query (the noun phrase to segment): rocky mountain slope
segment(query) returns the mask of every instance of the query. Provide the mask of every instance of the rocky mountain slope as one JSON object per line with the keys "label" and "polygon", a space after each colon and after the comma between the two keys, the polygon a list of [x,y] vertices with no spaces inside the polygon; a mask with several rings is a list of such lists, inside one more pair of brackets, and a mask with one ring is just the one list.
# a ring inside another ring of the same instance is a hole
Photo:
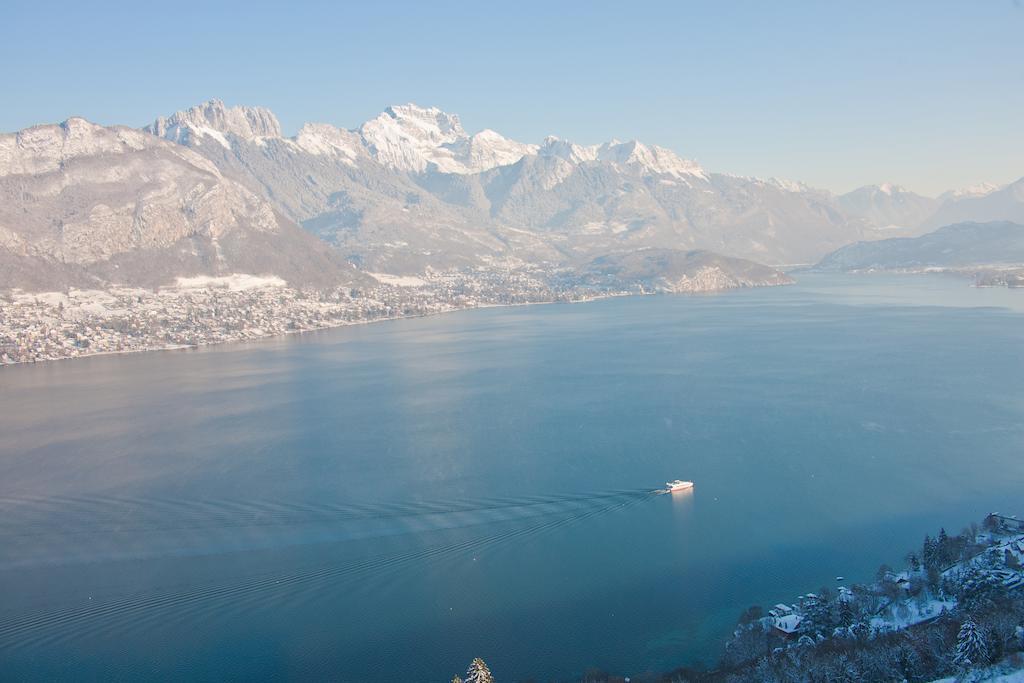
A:
{"label": "rocky mountain slope", "polygon": [[171,283],[178,277],[238,273],[274,274],[295,285],[331,285],[364,280],[349,263],[276,211],[273,205],[241,184],[224,176],[213,162],[187,148],[131,128],[98,126],[76,117],[57,125],[43,125],[0,137],[0,270],[0,287],[54,288],[69,285],[98,287],[110,284],[155,285]]}
{"label": "rocky mountain slope", "polygon": [[842,248],[825,257],[814,269],[821,271],[915,270],[933,268],[963,269],[983,266],[1024,264],[1024,224],[1003,221],[983,223],[962,223],[946,226],[917,238],[900,238],[853,244]]}
{"label": "rocky mountain slope", "polygon": [[394,106],[352,131],[325,124],[306,124],[294,137],[283,137],[266,110],[232,107],[213,101],[156,121],[147,130],[187,146],[207,157],[225,173],[242,181],[314,233],[339,247],[348,258],[375,270],[403,273],[462,264],[536,262],[585,263],[603,253],[631,248],[707,249],[770,263],[809,262],[848,242],[890,235],[891,223],[855,206],[845,207],[831,194],[789,182],[714,174],[666,149],[634,141],[585,146],[550,137],[538,145],[512,141],[488,129],[470,136],[455,115],[414,105]]}

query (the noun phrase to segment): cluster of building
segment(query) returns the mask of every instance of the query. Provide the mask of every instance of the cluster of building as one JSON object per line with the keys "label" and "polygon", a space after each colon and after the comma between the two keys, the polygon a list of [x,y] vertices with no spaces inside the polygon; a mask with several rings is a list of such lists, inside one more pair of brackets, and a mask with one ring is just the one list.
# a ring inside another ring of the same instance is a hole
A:
{"label": "cluster of building", "polygon": [[997,287],[1002,286],[1010,288],[1024,288],[1024,269],[1002,269],[995,268],[974,272],[975,284],[980,287]]}
{"label": "cluster of building", "polygon": [[107,291],[73,289],[63,292],[29,293],[18,291],[0,292],[0,364],[32,362],[88,355],[195,346],[255,338],[391,318],[416,316],[487,305],[503,305],[592,298],[595,294],[579,288],[552,286],[538,270],[482,270],[430,273],[425,279],[409,278],[368,288],[341,288],[328,291],[306,291],[289,288],[281,280],[237,276],[204,279],[161,289],[115,288]]}
{"label": "cluster of building", "polygon": [[[971,542],[977,550],[968,558],[958,561],[941,571],[940,580],[947,585],[961,586],[966,582],[981,582],[1000,590],[1012,591],[1024,588],[1024,520],[992,513],[984,521],[984,530],[974,534]],[[937,618],[944,610],[956,606],[956,600],[929,598],[925,593],[924,569],[919,567],[900,571],[886,570],[875,584],[857,587],[860,595],[845,586],[839,586],[835,598],[836,603],[851,605],[868,597],[885,598],[870,607],[868,625],[876,632],[895,630]],[[808,622],[822,601],[822,597],[813,592],[798,597],[792,605],[776,604],[767,613],[766,621],[775,635],[791,640],[804,633]]]}

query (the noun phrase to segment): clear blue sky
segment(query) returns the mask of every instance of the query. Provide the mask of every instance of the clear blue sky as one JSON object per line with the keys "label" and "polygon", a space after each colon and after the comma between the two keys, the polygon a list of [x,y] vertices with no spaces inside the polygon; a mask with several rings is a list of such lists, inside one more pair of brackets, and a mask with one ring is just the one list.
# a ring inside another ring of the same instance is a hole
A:
{"label": "clear blue sky", "polygon": [[270,3],[51,2],[7,0],[0,6],[0,131],[81,115],[101,123],[145,124],[155,117],[216,96],[229,104],[259,104],[273,109],[290,135],[306,120],[354,127],[390,104],[412,101],[458,113],[470,132],[486,127],[531,142],[552,134],[585,143],[634,138],[667,146],[715,171],[791,178],[839,191],[874,182],[896,182],[927,194],[984,180],[1006,182],[1024,176],[1024,0],[959,0],[920,2],[799,2],[786,0],[682,2],[446,2]]}

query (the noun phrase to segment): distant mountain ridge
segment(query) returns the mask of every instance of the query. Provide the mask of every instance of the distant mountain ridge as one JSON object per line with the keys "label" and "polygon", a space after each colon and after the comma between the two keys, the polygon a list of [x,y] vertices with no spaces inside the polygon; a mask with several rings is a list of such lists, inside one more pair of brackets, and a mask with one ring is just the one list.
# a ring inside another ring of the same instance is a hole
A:
{"label": "distant mountain ridge", "polygon": [[911,228],[918,226],[932,215],[942,203],[939,199],[922,196],[892,184],[885,183],[881,185],[865,186],[854,190],[837,198],[839,205],[852,214],[863,218],[880,229]]}
{"label": "distant mountain ridge", "polygon": [[929,229],[960,222],[976,222],[1009,221],[1024,224],[1024,178],[1002,187],[987,186],[973,191],[963,192],[940,206],[938,210],[923,223],[923,227]]}
{"label": "distant mountain ridge", "polygon": [[1024,224],[1001,221],[984,223],[967,222],[950,225],[915,238],[900,238],[848,245],[827,256],[813,268],[820,271],[912,270],[934,268],[974,268],[984,266],[1024,266]]}

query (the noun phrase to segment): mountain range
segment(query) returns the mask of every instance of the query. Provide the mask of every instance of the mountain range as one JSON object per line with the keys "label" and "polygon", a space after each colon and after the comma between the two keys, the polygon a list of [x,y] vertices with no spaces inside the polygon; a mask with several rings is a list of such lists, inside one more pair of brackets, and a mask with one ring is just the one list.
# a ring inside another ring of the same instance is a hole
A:
{"label": "mountain range", "polygon": [[898,238],[851,244],[828,255],[813,268],[822,272],[899,271],[934,269],[1017,268],[1024,266],[1024,225],[1007,221],[965,222],[945,226],[927,234],[913,238]]}
{"label": "mountain range", "polygon": [[[0,136],[0,287],[37,288],[112,283],[152,286],[186,276],[240,272],[276,275],[299,287],[366,283],[369,273],[408,275],[451,269],[566,268],[589,274],[596,259],[622,260],[640,250],[698,251],[777,265],[807,263],[852,242],[920,234],[938,225],[959,220],[1019,220],[1024,213],[1024,180],[1002,188],[984,187],[928,198],[885,183],[838,195],[794,182],[715,173],[664,148],[635,141],[585,145],[550,137],[538,143],[515,142],[490,129],[468,134],[456,115],[411,104],[391,107],[353,130],[315,122],[302,126],[294,136],[285,136],[274,113],[260,107],[230,107],[213,100],[156,120],[143,130],[100,126],[78,118]],[[677,264],[677,257],[654,261]]]}

